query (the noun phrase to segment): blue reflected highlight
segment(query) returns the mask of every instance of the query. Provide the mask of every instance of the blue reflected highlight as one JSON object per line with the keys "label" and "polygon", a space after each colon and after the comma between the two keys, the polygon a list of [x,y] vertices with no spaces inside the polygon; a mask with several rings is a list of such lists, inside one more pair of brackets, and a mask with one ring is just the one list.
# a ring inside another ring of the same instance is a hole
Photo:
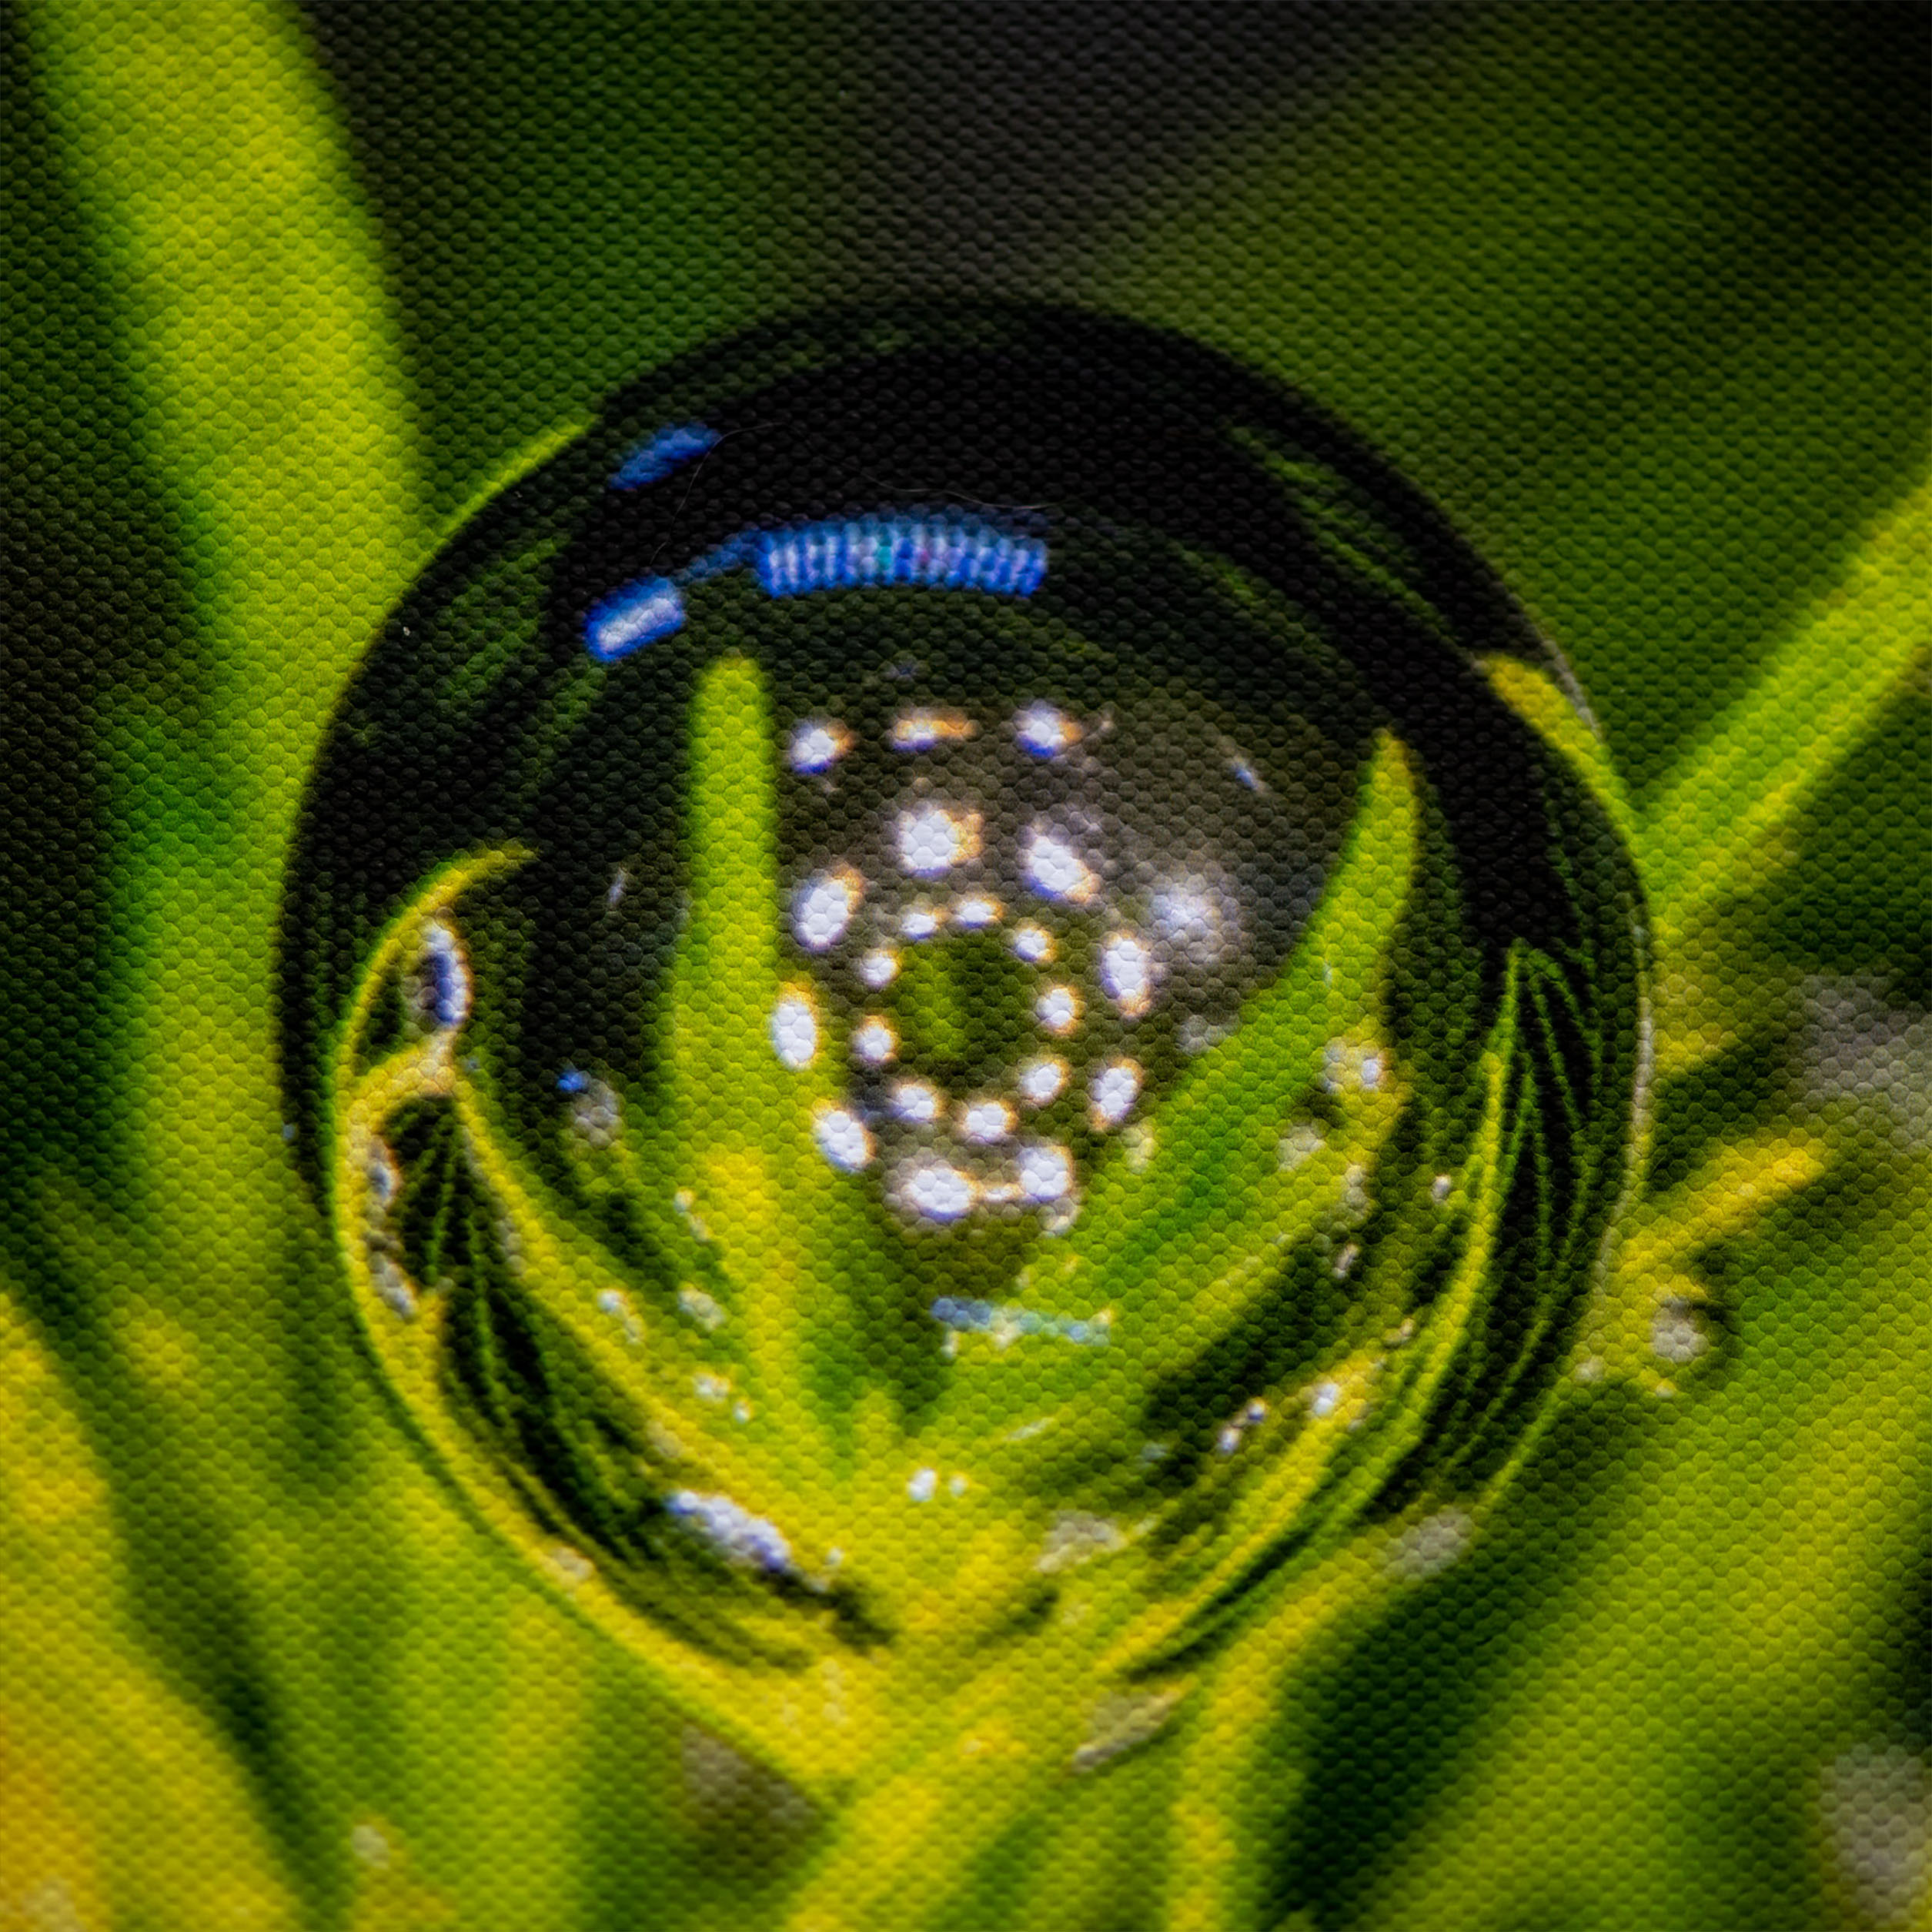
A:
{"label": "blue reflected highlight", "polygon": [[1041,540],[1003,533],[984,523],[961,519],[867,517],[819,523],[758,534],[754,561],[760,584],[771,597],[785,597],[817,590],[894,583],[973,589],[997,594],[1027,597],[1038,590],[1047,572],[1048,547]]}
{"label": "blue reflected highlight", "polygon": [[622,587],[593,607],[586,620],[586,644],[592,657],[603,663],[613,662],[680,630],[686,617],[681,592],[668,578],[654,577]]}
{"label": "blue reflected highlight", "polygon": [[1089,1320],[1050,1315],[1016,1305],[993,1303],[988,1301],[946,1296],[934,1300],[929,1312],[934,1320],[955,1331],[991,1334],[998,1339],[1035,1335],[1049,1335],[1082,1346],[1104,1346],[1108,1343],[1110,1323],[1105,1315]]}
{"label": "blue reflected highlight", "polygon": [[629,455],[610,478],[612,487],[636,488],[663,479],[689,461],[714,447],[720,440],[719,433],[702,425],[684,424],[662,428]]}

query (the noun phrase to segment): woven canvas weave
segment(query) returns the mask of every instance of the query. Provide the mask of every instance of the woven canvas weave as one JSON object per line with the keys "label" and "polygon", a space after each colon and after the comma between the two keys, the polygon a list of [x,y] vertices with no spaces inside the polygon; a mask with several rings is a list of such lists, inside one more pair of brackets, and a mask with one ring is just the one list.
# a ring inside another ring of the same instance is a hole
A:
{"label": "woven canvas weave", "polygon": [[331,0],[24,0],[7,17],[7,519],[0,704],[0,1927],[576,1932],[1857,1932],[1932,1924],[1932,485],[1927,478],[1932,11],[1910,4],[665,5]]}

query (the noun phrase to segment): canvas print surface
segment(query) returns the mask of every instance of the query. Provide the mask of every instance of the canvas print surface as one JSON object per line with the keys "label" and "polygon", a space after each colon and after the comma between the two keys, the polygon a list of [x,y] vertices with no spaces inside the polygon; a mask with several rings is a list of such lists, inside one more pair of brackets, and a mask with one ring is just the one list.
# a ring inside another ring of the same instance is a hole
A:
{"label": "canvas print surface", "polygon": [[1919,1926],[1932,1910],[1927,1369],[1932,1364],[1932,503],[1927,481],[1930,12],[1912,5],[664,8],[35,0],[8,20],[8,448],[0,1390],[0,1924],[36,1928],[771,1928],[773,1932],[1773,1932]]}

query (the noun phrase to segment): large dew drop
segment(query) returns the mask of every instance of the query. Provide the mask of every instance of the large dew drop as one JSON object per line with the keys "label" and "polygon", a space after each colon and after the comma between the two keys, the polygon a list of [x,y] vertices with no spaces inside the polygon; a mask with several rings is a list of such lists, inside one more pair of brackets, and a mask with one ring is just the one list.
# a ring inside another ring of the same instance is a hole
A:
{"label": "large dew drop", "polygon": [[[446,1470],[526,1551],[577,1550],[572,1590],[672,1676],[687,1653],[777,1683],[842,1658],[852,1687],[921,1630],[1017,1631],[1056,1593],[1096,1589],[1095,1642],[1129,1672],[1210,1644],[1286,1552],[1380,1512],[1460,1510],[1509,1456],[1557,1375],[1629,1164],[1641,1058],[1640,921],[1630,870],[1607,814],[1563,748],[1589,732],[1565,672],[1480,563],[1402,480],[1292,396],[1179,339],[1062,312],[984,307],[803,323],[712,349],[617,396],[589,432],[483,510],[409,593],[346,698],[311,785],[286,903],[286,1079],[376,1352]],[[961,1566],[992,1519],[1023,1526],[1011,1577]],[[1143,1594],[1092,1582],[1133,1562]],[[1071,1559],[1065,1525],[1101,1523]]]}

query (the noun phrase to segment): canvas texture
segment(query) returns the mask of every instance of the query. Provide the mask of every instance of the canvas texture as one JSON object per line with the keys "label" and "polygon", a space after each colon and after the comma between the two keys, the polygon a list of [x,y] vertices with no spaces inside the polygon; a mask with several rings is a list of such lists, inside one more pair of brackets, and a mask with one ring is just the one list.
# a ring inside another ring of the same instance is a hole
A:
{"label": "canvas texture", "polygon": [[0,1927],[43,1932],[1863,1932],[1932,1926],[1932,7],[1912,3],[736,5],[24,0],[6,14],[6,526],[0,774]]}

